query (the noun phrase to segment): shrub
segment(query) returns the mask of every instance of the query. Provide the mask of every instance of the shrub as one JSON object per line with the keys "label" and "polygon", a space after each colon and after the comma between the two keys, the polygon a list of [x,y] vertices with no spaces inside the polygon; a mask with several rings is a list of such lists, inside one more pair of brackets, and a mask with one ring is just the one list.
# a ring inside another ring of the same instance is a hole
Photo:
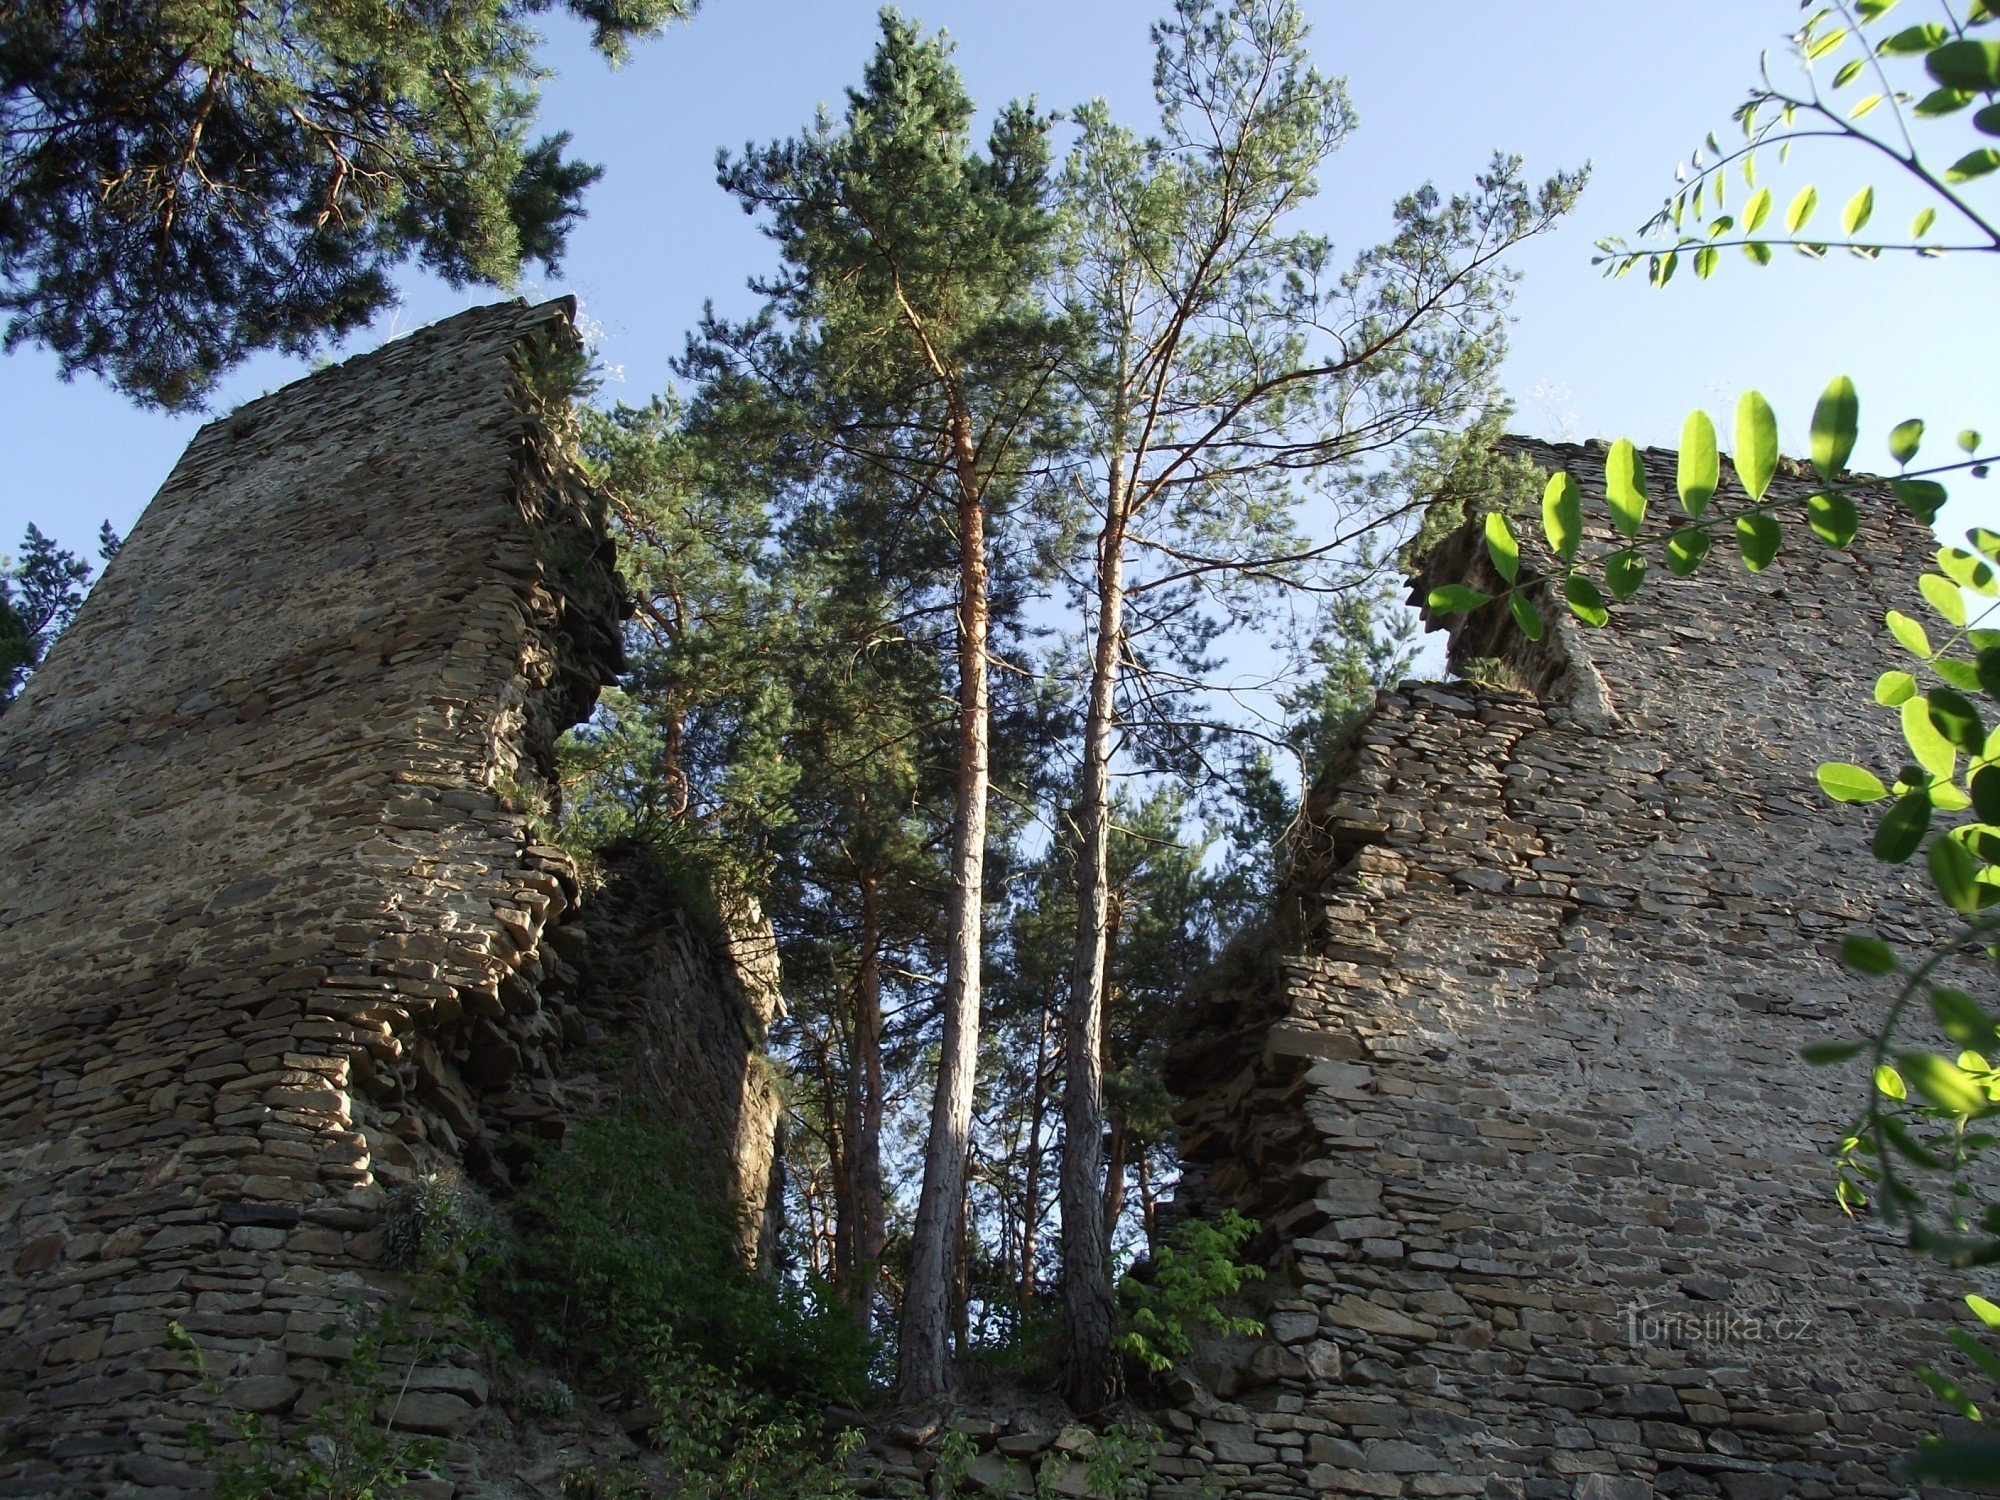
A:
{"label": "shrub", "polygon": [[1119,1285],[1126,1329],[1113,1345],[1158,1374],[1192,1352],[1189,1329],[1205,1324],[1224,1334],[1255,1335],[1264,1330],[1256,1320],[1225,1314],[1220,1301],[1238,1293],[1247,1281],[1263,1279],[1263,1269],[1240,1261],[1240,1251],[1256,1233],[1259,1225],[1233,1210],[1225,1210],[1215,1223],[1194,1218],[1180,1224],[1155,1252],[1153,1274],[1146,1282],[1128,1276]]}

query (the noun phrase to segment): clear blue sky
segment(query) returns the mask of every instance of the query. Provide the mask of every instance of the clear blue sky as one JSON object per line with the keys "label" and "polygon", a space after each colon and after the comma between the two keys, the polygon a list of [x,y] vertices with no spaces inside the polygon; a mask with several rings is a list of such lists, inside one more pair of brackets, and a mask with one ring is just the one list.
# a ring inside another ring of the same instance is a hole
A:
{"label": "clear blue sky", "polygon": [[[1335,162],[1311,217],[1351,253],[1382,234],[1393,198],[1428,179],[1446,190],[1465,184],[1496,148],[1520,152],[1535,173],[1592,162],[1594,179],[1571,223],[1526,253],[1507,379],[1526,429],[1553,436],[1625,436],[1672,446],[1689,405],[1707,404],[1725,433],[1736,392],[1758,385],[1779,409],[1788,451],[1800,452],[1811,403],[1828,376],[1845,371],[1860,380],[1866,438],[1857,463],[1887,465],[1880,438],[1895,419],[1922,413],[1941,434],[1971,424],[2000,434],[2000,390],[1990,352],[2000,345],[2000,267],[1991,256],[1870,266],[1784,257],[1762,272],[1737,259],[1706,285],[1684,275],[1663,291],[1602,280],[1589,262],[1595,238],[1636,228],[1671,185],[1674,163],[1709,130],[1724,128],[1765,47],[1776,50],[1800,14],[1792,0],[1687,0],[1672,6],[1601,0],[1548,0],[1533,6],[1459,0],[1419,7],[1342,0],[1306,0],[1320,66],[1347,76],[1362,126]],[[770,266],[768,246],[712,180],[715,148],[789,134],[857,77],[874,39],[873,0],[710,0],[695,22],[643,46],[624,69],[608,71],[567,22],[551,24],[544,123],[573,131],[580,154],[607,165],[560,278],[523,287],[530,297],[574,291],[603,330],[602,358],[624,376],[610,391],[639,401],[658,388],[704,298],[741,311],[745,276]],[[11,550],[28,520],[88,551],[101,518],[127,529],[201,420],[140,411],[90,380],[61,384],[47,355],[25,348],[0,360],[0,415],[9,460],[0,487],[0,549]],[[1100,94],[1133,123],[1150,119],[1148,27],[1164,0],[932,0],[903,8],[952,33],[971,91],[987,106],[1030,92],[1054,108]],[[494,293],[484,288],[462,294],[411,273],[404,310],[346,346],[349,353]],[[297,377],[299,364],[267,358],[238,373],[219,394],[219,410]],[[1981,487],[1963,483],[1945,524],[2000,526],[2000,476]],[[1823,195],[1860,185],[1866,166],[1849,156],[1820,167]]]}

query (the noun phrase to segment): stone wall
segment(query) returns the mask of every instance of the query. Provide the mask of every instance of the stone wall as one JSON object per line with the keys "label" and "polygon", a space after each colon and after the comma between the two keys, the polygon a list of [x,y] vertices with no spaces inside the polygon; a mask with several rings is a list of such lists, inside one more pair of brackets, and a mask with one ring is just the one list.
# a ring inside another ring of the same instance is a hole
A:
{"label": "stone wall", "polygon": [[[638,964],[639,997],[579,981],[578,870],[535,832],[556,734],[585,715],[620,663],[623,601],[599,498],[565,458],[560,377],[575,355],[569,305],[508,303],[463,314],[245,406],[201,431],[64,637],[0,724],[0,1240],[0,1494],[171,1494],[197,1482],[182,1435],[207,1396],[186,1355],[166,1346],[169,1319],[191,1332],[230,1404],[282,1417],[311,1389],[341,1345],[321,1336],[344,1307],[395,1291],[379,1228],[386,1194],[422,1172],[458,1169],[495,1189],[575,1111],[559,1075],[565,1044],[609,1040],[636,1017],[656,1036],[734,1028],[702,1081],[663,1079],[657,1100],[709,1129],[756,1203],[771,1161],[769,1084],[751,1064],[773,1001],[770,973],[653,907],[594,935],[658,949],[660,979]],[[452,1435],[479,1421],[487,1383],[469,1356],[414,1371],[397,1422]]]}
{"label": "stone wall", "polygon": [[[1656,577],[1599,632],[1565,622],[1538,647],[1478,616],[1459,623],[1456,657],[1501,656],[1533,693],[1451,682],[1385,693],[1313,792],[1276,929],[1238,952],[1201,1001],[1171,1066],[1191,1202],[1220,1200],[1260,1219],[1272,1268],[1268,1341],[1212,1352],[1182,1411],[1165,1469],[1267,1495],[1547,1497],[1551,1500],[1890,1495],[1892,1460],[1943,1415],[1912,1369],[1934,1358],[1969,1286],[1836,1210],[1829,1156],[1864,1086],[1851,1069],[1820,1074],[1796,1063],[1800,1046],[1868,1027],[1885,997],[1835,961],[1838,935],[1863,925],[1910,937],[1936,906],[1911,872],[1885,870],[1868,855],[1869,812],[1829,806],[1812,782],[1822,758],[1896,766],[1906,757],[1869,687],[1890,661],[1882,613],[1908,603],[1935,540],[1881,499],[1848,554],[1800,538],[1761,576],[1719,556],[1691,580]],[[1477,537],[1463,531],[1439,552],[1419,590],[1479,566]],[[1526,445],[1544,466],[1566,465],[1592,492],[1603,451]],[[1673,455],[1650,452],[1651,473],[1671,475]]]}

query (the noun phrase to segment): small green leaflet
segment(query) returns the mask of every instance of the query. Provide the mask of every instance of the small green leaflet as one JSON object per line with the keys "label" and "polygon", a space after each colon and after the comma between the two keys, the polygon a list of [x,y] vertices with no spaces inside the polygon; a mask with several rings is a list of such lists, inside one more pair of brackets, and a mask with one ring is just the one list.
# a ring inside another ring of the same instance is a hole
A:
{"label": "small green leaflet", "polygon": [[1775,519],[1763,512],[1737,517],[1736,526],[1739,549],[1746,567],[1753,572],[1762,571],[1774,558],[1781,544],[1782,529]]}
{"label": "small green leaflet", "polygon": [[1934,208],[1926,207],[1920,211],[1913,220],[1910,233],[1913,239],[1921,239],[1935,223],[1936,213]]}
{"label": "small green leaflet", "polygon": [[1874,774],[1859,766],[1848,763],[1828,762],[1817,767],[1816,775],[1821,789],[1833,800],[1845,803],[1864,804],[1880,801],[1888,796],[1888,789]]}
{"label": "small green leaflet", "polygon": [[1867,224],[1873,213],[1875,197],[1873,186],[1863,188],[1850,199],[1843,211],[1843,229],[1850,236],[1856,233]]}
{"label": "small green leaflet", "polygon": [[1928,856],[1928,863],[1933,885],[1947,905],[1962,914],[1970,915],[1979,909],[1978,863],[1970,852],[1954,838],[1940,837],[1932,841]]}
{"label": "small green leaflet", "polygon": [[1541,615],[1534,605],[1520,592],[1513,592],[1508,598],[1510,611],[1520,629],[1532,641],[1539,641],[1545,633],[1545,627]]}
{"label": "small green leaflet", "polygon": [[2000,88],[2000,43],[1960,39],[1935,46],[1925,58],[1925,70],[1942,86],[1962,91],[1980,92]]}
{"label": "small green leaflet", "polygon": [[1646,560],[1635,549],[1627,548],[1607,556],[1604,561],[1606,585],[1615,599],[1623,600],[1631,598],[1642,585],[1647,568]]}
{"label": "small green leaflet", "polygon": [[1934,520],[1937,512],[1949,498],[1945,488],[1936,481],[1924,479],[1893,479],[1890,486],[1895,496],[1913,516],[1929,525]]}
{"label": "small green leaflet", "polygon": [[1957,750],[1933,722],[1930,704],[1926,699],[1913,699],[1900,706],[1901,724],[1905,741],[1919,766],[1943,783],[1951,781],[1956,770]]}
{"label": "small green leaflet", "polygon": [[1976,1115],[1985,1111],[1988,1105],[1987,1095],[1970,1076],[1954,1064],[1935,1054],[1911,1051],[1897,1054],[1897,1061],[1903,1074],[1932,1103],[1961,1115]]}
{"label": "small green leaflet", "polygon": [[1892,636],[1907,650],[1925,660],[1930,660],[1932,653],[1927,635],[1920,623],[1899,611],[1892,610],[1885,615],[1885,622]]}
{"label": "small green leaflet", "polygon": [[1899,464],[1906,467],[1916,455],[1925,429],[1922,419],[1912,418],[1899,423],[1892,429],[1888,440],[1891,453]]}
{"label": "small green leaflet", "polygon": [[1758,188],[1746,202],[1743,212],[1743,230],[1746,235],[1755,233],[1767,219],[1772,205],[1772,198],[1768,188]]}
{"label": "small green leaflet", "polygon": [[1630,439],[1620,438],[1608,450],[1605,462],[1607,500],[1617,529],[1627,537],[1635,537],[1642,527],[1647,501],[1644,462]]}
{"label": "small green leaflet", "polygon": [[1938,565],[1954,583],[1989,597],[2000,591],[2000,582],[1991,566],[1982,558],[1956,547],[1944,547],[1937,554]]}
{"label": "small green leaflet", "polygon": [[2000,766],[1988,765],[1976,770],[1970,779],[1971,802],[1978,816],[1989,825],[2000,824]]}
{"label": "small green leaflet", "polygon": [[1873,975],[1885,975],[1895,972],[1897,965],[1893,952],[1885,942],[1865,934],[1852,934],[1843,939],[1841,947],[1841,959],[1846,966],[1858,972]]}
{"label": "small green leaflet", "polygon": [[1907,1089],[1902,1078],[1895,1068],[1887,1064],[1880,1064],[1875,1070],[1873,1080],[1878,1091],[1887,1097],[1900,1101],[1907,1098]]}
{"label": "small green leaflet", "polygon": [[1884,672],[1878,679],[1874,691],[1876,702],[1886,706],[1897,706],[1915,696],[1917,685],[1915,677],[1908,672],[1893,670]]}
{"label": "small green leaflet", "polygon": [[1937,118],[1949,115],[1965,108],[1974,97],[1972,93],[1941,86],[1925,95],[1912,106],[1912,112],[1921,118]]}
{"label": "small green leaflet", "polygon": [[1739,476],[1752,501],[1761,501],[1775,472],[1778,455],[1776,414],[1759,391],[1744,392],[1739,399],[1736,413],[1734,462]]}
{"label": "small green leaflet", "polygon": [[1772,252],[1770,247],[1767,243],[1760,241],[1747,242],[1742,248],[1746,256],[1759,265],[1768,265],[1772,258]]}
{"label": "small green leaflet", "polygon": [[1986,1327],[2000,1329],[2000,1307],[1982,1296],[1971,1294],[1965,1297],[1965,1302]]}
{"label": "small green leaflet", "polygon": [[1487,551],[1495,569],[1504,580],[1511,584],[1516,581],[1519,569],[1519,546],[1508,519],[1502,512],[1489,512],[1485,519],[1484,528]]}
{"label": "small green leaflet", "polygon": [[1965,429],[1960,432],[1957,438],[1957,442],[1960,448],[1969,455],[1976,453],[1980,442],[1980,433],[1974,429]]}
{"label": "small green leaflet", "polygon": [[1907,28],[1882,40],[1876,47],[1879,52],[1890,55],[1919,53],[1927,51],[1946,41],[1950,33],[1939,23],[1927,23]]}
{"label": "small green leaflet", "polygon": [[1973,118],[1974,127],[1982,133],[1990,135],[2000,135],[2000,103],[1984,107],[1976,112]]}
{"label": "small green leaflet", "polygon": [[1963,595],[1958,585],[1940,575],[1926,573],[1919,578],[1919,587],[1927,602],[1952,627],[1963,627],[1967,621],[1967,611]]}
{"label": "small green leaflet", "polygon": [[1985,744],[1985,729],[1979,713],[1970,700],[1951,688],[1940,687],[1931,690],[1926,697],[1931,724],[1944,740],[1971,756],[1980,756]]}
{"label": "small green leaflet", "polygon": [[1694,410],[1684,420],[1677,466],[1677,491],[1684,509],[1690,517],[1700,517],[1712,498],[1719,484],[1719,460],[1716,430],[1706,411]]}
{"label": "small green leaflet", "polygon": [[1858,395],[1852,379],[1843,375],[1830,381],[1816,404],[1811,425],[1811,450],[1813,463],[1823,479],[1832,482],[1846,465],[1852,453],[1858,433]]}
{"label": "small green leaflet", "polygon": [[1973,527],[1967,534],[1967,538],[1979,552],[1996,563],[2000,563],[2000,533],[1993,532],[1983,527]]}
{"label": "small green leaflet", "polygon": [[1797,194],[1787,210],[1786,223],[1788,232],[1796,234],[1809,222],[1816,210],[1818,198],[1815,186],[1807,186]]}
{"label": "small green leaflet", "polygon": [[1580,492],[1574,480],[1565,472],[1558,471],[1548,482],[1543,496],[1543,525],[1550,548],[1566,563],[1574,558],[1582,533]]}
{"label": "small green leaflet", "polygon": [[1930,825],[1932,809],[1929,797],[1920,790],[1903,795],[1895,802],[1878,826],[1872,847],[1876,858],[1888,863],[1903,863],[1916,851]]}
{"label": "small green leaflet", "polygon": [[1481,607],[1490,602],[1493,596],[1463,584],[1446,584],[1430,591],[1427,600],[1428,607],[1437,614],[1448,615],[1467,612]]}
{"label": "small green leaflet", "polygon": [[1990,695],[2000,698],[2000,646],[1985,646],[1977,652],[1975,672],[1980,684]]}
{"label": "small green leaflet", "polygon": [[1858,528],[1858,515],[1852,500],[1840,492],[1821,492],[1808,497],[1809,528],[1823,541],[1832,546],[1845,547],[1852,541]]}
{"label": "small green leaflet", "polygon": [[1989,1048],[1998,1040],[1992,1023],[1973,999],[1961,991],[1940,985],[1931,989],[1929,997],[1931,1006],[1941,1028],[1950,1039],[1964,1047]]}
{"label": "small green leaflet", "polygon": [[1801,1059],[1813,1066],[1828,1066],[1852,1059],[1866,1049],[1867,1044],[1859,1041],[1843,1042],[1824,1042],[1808,1044],[1800,1050]]}
{"label": "small green leaflet", "polygon": [[1944,174],[1945,181],[1955,183],[1969,181],[1988,175],[2000,168],[2000,151],[1990,147],[1977,149],[1964,155],[1947,168]]}
{"label": "small green leaflet", "polygon": [[1984,687],[1973,662],[1948,656],[1939,656],[1931,661],[1932,670],[1942,679],[1954,687],[1970,692],[1981,692]]}
{"label": "small green leaflet", "polygon": [[1587,625],[1600,628],[1608,622],[1609,614],[1601,592],[1589,579],[1577,573],[1571,573],[1565,581],[1564,596],[1572,612]]}

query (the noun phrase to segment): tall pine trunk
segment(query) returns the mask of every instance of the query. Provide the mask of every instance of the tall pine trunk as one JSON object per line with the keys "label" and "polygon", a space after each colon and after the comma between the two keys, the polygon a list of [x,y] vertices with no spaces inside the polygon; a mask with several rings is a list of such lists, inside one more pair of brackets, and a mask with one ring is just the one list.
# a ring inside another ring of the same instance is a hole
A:
{"label": "tall pine trunk", "polygon": [[1079,1413],[1101,1411],[1120,1395],[1120,1370],[1112,1352],[1114,1311],[1103,1206],[1104,1097],[1102,1047],[1109,910],[1108,870],[1111,765],[1114,748],[1116,688],[1122,648],[1123,586],[1127,491],[1121,463],[1114,462],[1109,479],[1105,523],[1098,542],[1097,615],[1078,802],[1078,922],[1065,1032],[1064,1144],[1060,1187],[1067,1401]]}
{"label": "tall pine trunk", "polygon": [[969,417],[961,411],[952,423],[958,477],[959,564],[958,647],[958,767],[951,856],[952,872],[941,1050],[901,1328],[899,1392],[907,1402],[944,1395],[951,1386],[952,1301],[958,1233],[963,1207],[980,1027],[983,878],[989,773],[988,611],[985,521]]}
{"label": "tall pine trunk", "polygon": [[1045,1083],[1044,1072],[1050,1026],[1049,1009],[1044,1007],[1039,1018],[1032,1091],[1029,1135],[1024,1187],[1019,1261],[1018,1304],[1024,1318],[1034,1300],[1036,1269],[1036,1232],[1040,1209],[1043,1125],[1045,1113]]}
{"label": "tall pine trunk", "polygon": [[844,1233],[850,1259],[847,1287],[851,1317],[864,1336],[870,1332],[886,1233],[881,1175],[881,1135],[883,1119],[882,1017],[881,1008],[881,930],[876,878],[864,872],[859,881],[862,913],[861,957],[857,975],[846,1113],[846,1192],[842,1207],[849,1220]]}

